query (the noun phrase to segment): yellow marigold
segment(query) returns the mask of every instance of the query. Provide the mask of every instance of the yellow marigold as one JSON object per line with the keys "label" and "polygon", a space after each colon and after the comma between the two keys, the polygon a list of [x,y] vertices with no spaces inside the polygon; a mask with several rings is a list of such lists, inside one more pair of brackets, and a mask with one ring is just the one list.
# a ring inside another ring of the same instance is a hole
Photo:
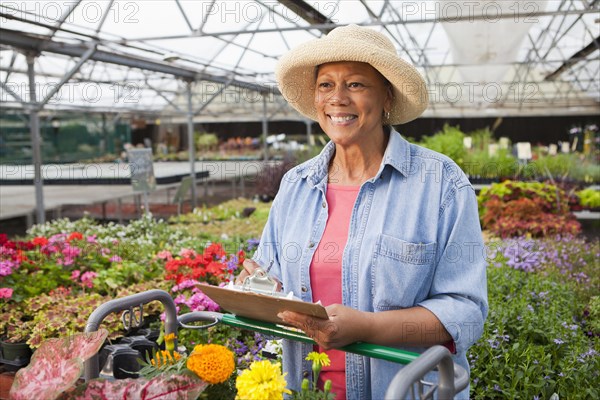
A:
{"label": "yellow marigold", "polygon": [[251,400],[278,400],[283,399],[283,393],[291,394],[291,391],[286,388],[285,374],[281,374],[281,367],[279,363],[273,364],[267,360],[262,361],[253,362],[248,369],[242,372],[238,377],[236,381],[237,395],[236,399]]}
{"label": "yellow marigold", "polygon": [[312,361],[314,365],[315,364],[318,364],[319,367],[328,366],[330,365],[330,360],[327,354],[326,353],[322,353],[316,352],[313,351],[308,354],[306,358],[307,361]]}
{"label": "yellow marigold", "polygon": [[203,380],[211,384],[217,384],[226,381],[231,375],[235,368],[235,364],[233,352],[221,345],[210,344],[206,345],[197,345],[187,360],[187,368],[197,374]]}
{"label": "yellow marigold", "polygon": [[181,357],[180,353],[174,352],[172,353],[168,351],[164,350],[163,351],[157,352],[154,357],[151,361],[151,364],[159,368],[163,366],[175,364]]}

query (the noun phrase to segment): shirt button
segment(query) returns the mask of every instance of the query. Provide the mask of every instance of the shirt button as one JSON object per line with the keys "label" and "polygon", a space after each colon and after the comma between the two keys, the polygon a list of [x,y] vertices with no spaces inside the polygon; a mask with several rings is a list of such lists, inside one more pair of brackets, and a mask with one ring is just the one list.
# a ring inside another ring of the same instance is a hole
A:
{"label": "shirt button", "polygon": [[308,378],[309,376],[309,372],[306,370],[304,370],[302,375],[303,375],[304,378]]}
{"label": "shirt button", "polygon": [[325,208],[326,208],[326,204],[327,205],[325,201],[322,202],[322,207]]}
{"label": "shirt button", "polygon": [[308,290],[309,289],[305,286],[302,286],[301,289],[302,292],[306,293]]}
{"label": "shirt button", "polygon": [[309,248],[313,248],[315,245],[315,243],[314,242],[310,242],[308,246]]}

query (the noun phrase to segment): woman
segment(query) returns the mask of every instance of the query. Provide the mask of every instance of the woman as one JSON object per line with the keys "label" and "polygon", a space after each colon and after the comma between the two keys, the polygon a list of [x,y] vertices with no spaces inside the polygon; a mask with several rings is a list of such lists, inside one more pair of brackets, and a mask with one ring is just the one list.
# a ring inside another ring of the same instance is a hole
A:
{"label": "woman", "polygon": [[[455,362],[468,369],[466,350],[480,337],[487,312],[485,261],[474,190],[464,174],[448,157],[406,142],[391,126],[407,122],[419,116],[427,106],[428,98],[424,81],[416,70],[397,56],[394,46],[387,37],[370,29],[352,25],[335,29],[325,37],[303,44],[281,58],[276,71],[279,87],[286,100],[303,115],[317,121],[331,140],[320,155],[287,172],[273,205],[256,254],[244,264],[241,280],[259,266],[270,270],[270,274],[281,281],[285,292],[292,291],[304,301],[321,301],[326,307],[329,321],[287,311],[279,315],[284,321],[305,331],[323,349],[332,349],[359,341],[420,351],[431,345],[444,344],[453,350]],[[382,399],[391,380],[401,366],[389,362],[336,351],[328,351],[333,364],[323,370],[322,379],[332,379],[337,399]],[[289,384],[295,391],[311,369],[305,355],[313,349],[307,344],[285,342],[283,360]]]}

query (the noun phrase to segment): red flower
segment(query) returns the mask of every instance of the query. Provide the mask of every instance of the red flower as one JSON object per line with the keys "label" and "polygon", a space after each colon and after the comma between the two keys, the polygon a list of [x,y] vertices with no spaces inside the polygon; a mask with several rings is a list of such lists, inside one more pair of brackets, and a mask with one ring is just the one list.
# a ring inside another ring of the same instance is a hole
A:
{"label": "red flower", "polygon": [[8,238],[7,234],[3,233],[0,233],[0,246],[5,244],[5,243],[9,241]]}
{"label": "red flower", "polygon": [[44,237],[40,236],[41,237],[36,237],[30,242],[36,246],[43,246],[48,244],[48,239]]}
{"label": "red flower", "polygon": [[79,232],[73,232],[68,236],[67,241],[69,242],[73,240],[83,240],[83,234]]}
{"label": "red flower", "polygon": [[226,255],[226,253],[223,248],[221,244],[217,243],[213,243],[205,249],[204,253],[204,257],[210,260],[216,259],[219,260]]}
{"label": "red flower", "polygon": [[239,250],[238,254],[238,264],[241,265],[242,265],[245,260],[246,256],[244,250]]}
{"label": "red flower", "polygon": [[210,262],[206,268],[206,272],[218,277],[223,275],[223,272],[226,267],[224,263],[218,262]]}

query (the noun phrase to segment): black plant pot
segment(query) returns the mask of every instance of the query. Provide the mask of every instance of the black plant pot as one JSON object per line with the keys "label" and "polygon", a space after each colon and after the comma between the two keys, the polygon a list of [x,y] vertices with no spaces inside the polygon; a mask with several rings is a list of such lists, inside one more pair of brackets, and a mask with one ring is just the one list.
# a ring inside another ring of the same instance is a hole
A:
{"label": "black plant pot", "polygon": [[32,353],[31,347],[27,343],[21,342],[17,343],[13,343],[2,340],[0,340],[0,362],[6,365],[8,370],[16,370],[27,365],[29,363]]}

